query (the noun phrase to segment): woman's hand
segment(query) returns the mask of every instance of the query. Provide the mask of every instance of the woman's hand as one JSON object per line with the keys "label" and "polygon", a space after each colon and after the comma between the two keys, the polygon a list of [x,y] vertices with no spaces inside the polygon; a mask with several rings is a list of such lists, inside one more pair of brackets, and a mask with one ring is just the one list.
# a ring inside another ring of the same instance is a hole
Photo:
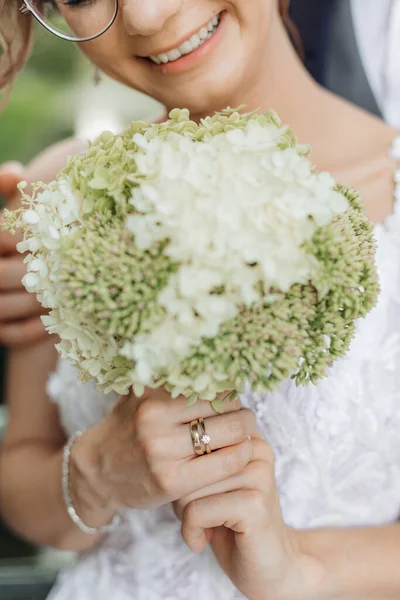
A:
{"label": "woman's hand", "polygon": [[310,600],[314,597],[313,590],[324,574],[323,566],[318,559],[303,553],[296,532],[288,527],[283,522],[275,479],[273,453],[269,445],[259,437],[252,436],[252,458],[241,473],[196,492],[174,504],[176,514],[182,521],[182,536],[187,545],[195,552],[201,552],[209,542],[222,568],[242,594],[250,600]]}
{"label": "woman's hand", "polygon": [[[17,235],[13,236],[0,230],[0,345],[15,347],[27,345],[39,341],[47,334],[39,316],[44,312],[37,301],[35,295],[26,292],[21,282],[26,272],[26,267],[23,261],[24,257],[16,251],[16,244],[21,240]],[[0,167],[0,194],[4,199],[8,208],[13,209],[18,208],[19,196],[17,185],[24,177],[23,167],[18,163],[8,163]]]}
{"label": "woman's hand", "polygon": [[[217,416],[209,402],[200,401],[189,408],[185,398],[172,399],[168,392],[161,390],[146,390],[144,397],[139,400],[132,394],[121,399],[109,416],[78,439],[71,453],[71,495],[78,514],[87,524],[96,526],[101,518],[104,523],[117,509],[158,507],[240,473],[251,459],[253,446],[248,438],[256,429],[255,417],[251,411],[241,408],[238,403],[226,402],[226,413]],[[201,417],[205,418],[207,432],[211,437],[212,454],[196,457],[192,443],[189,423]]]}

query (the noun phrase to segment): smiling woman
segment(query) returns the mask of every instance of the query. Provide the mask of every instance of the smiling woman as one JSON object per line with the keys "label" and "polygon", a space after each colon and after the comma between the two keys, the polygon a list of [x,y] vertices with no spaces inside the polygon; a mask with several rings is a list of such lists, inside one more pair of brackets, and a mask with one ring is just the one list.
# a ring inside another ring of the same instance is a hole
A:
{"label": "smiling woman", "polygon": [[[84,41],[100,35],[106,31],[112,24],[117,16],[118,8],[118,0],[97,0],[88,4],[83,0],[69,0],[58,6],[54,0],[32,0],[26,3],[25,12],[20,10],[22,0],[0,0],[0,89],[10,84],[24,64],[28,56],[31,44],[32,32],[32,19],[25,16],[30,12],[45,26],[54,33],[65,39],[73,41]],[[149,57],[157,64],[166,63],[175,60],[197,48],[210,38],[216,30],[220,19],[218,14],[188,40],[184,41],[181,47],[170,50],[169,55],[163,53]],[[281,17],[297,48],[301,47],[299,36],[288,14],[290,0],[279,0],[279,9]],[[82,19],[82,12],[70,10],[77,7],[85,8],[86,17]]]}
{"label": "smiling woman", "polygon": [[[27,345],[10,354],[8,397],[11,414],[1,452],[0,506],[7,520],[18,532],[37,543],[84,552],[75,565],[61,576],[51,596],[52,600],[183,600],[205,596],[209,600],[307,600],[400,598],[400,528],[395,523],[400,511],[400,224],[393,211],[395,156],[400,157],[400,142],[394,143],[397,132],[317,86],[294,51],[283,23],[287,28],[288,0],[120,0],[117,19],[104,34],[78,46],[101,71],[162,103],[166,111],[176,107],[189,109],[192,121],[217,134],[222,131],[209,115],[226,107],[246,104],[249,110],[275,108],[284,122],[290,124],[300,141],[312,144],[311,159],[320,172],[330,170],[335,180],[360,190],[368,214],[377,224],[379,253],[376,260],[383,289],[377,308],[358,327],[348,355],[327,371],[327,377],[301,389],[290,378],[265,396],[250,388],[257,372],[264,374],[264,364],[252,372],[238,359],[239,345],[252,361],[253,342],[245,342],[241,326],[230,343],[235,345],[225,367],[232,364],[248,373],[248,385],[240,400],[245,406],[230,403],[224,415],[216,415],[207,403],[188,406],[186,397],[172,398],[165,389],[148,390],[141,400],[133,395],[103,394],[90,384],[83,384],[76,370],[64,359],[58,361],[52,338],[37,346]],[[96,153],[70,162],[71,173],[87,173],[86,158],[97,173],[82,192],[87,206],[106,183],[115,195],[116,185],[125,180],[113,168],[127,163],[125,146],[106,131],[99,139],[100,161]],[[6,52],[2,55],[3,80],[13,77],[28,47],[30,16],[19,16],[17,0],[0,0],[0,22]],[[78,34],[87,14],[106,0],[58,0],[61,15]],[[75,249],[82,261],[81,277],[86,290],[88,282],[87,263],[93,253],[91,233],[103,237],[103,221],[95,220],[92,231],[82,219],[82,245]],[[191,169],[187,154],[178,177],[172,155],[165,162],[168,174],[178,188],[198,170],[209,178],[202,160]],[[179,220],[183,237],[198,251],[200,213],[186,223],[187,196],[184,195]],[[286,207],[287,197],[298,207],[303,204],[287,168],[275,154],[270,164],[284,178],[288,191],[278,199]],[[228,194],[225,207],[219,195],[214,198],[224,227],[212,229],[213,240],[207,243],[215,252],[224,247],[225,222],[231,222]],[[220,170],[214,182],[224,178],[233,190],[237,172],[254,181],[254,169],[246,162],[236,169],[232,181],[225,168]],[[0,314],[15,315],[14,291],[0,293]],[[199,457],[192,442],[202,418],[207,434],[204,437],[212,452],[203,447]],[[108,259],[120,264],[119,251],[126,240],[117,236],[111,246],[103,246]],[[298,169],[291,128],[281,129],[293,168]],[[326,254],[327,269],[339,269],[344,255],[337,247]],[[339,296],[333,301],[340,314],[352,311],[355,285],[350,284],[351,303]],[[55,177],[54,147],[37,161],[46,162],[48,181]],[[258,207],[248,202],[243,218],[235,220],[237,230],[243,229],[248,216],[257,220]],[[52,227],[35,212],[29,216],[58,245]],[[273,319],[293,323],[293,306],[285,311],[281,304]],[[180,132],[189,110],[173,110],[171,117]],[[167,301],[181,318],[181,289]],[[112,319],[122,307],[114,299],[101,318]],[[229,130],[239,117],[229,111],[221,119]],[[44,265],[35,263],[27,283],[35,281]],[[136,143],[137,124],[126,133],[127,144]],[[327,358],[326,336],[331,332],[331,323],[324,332],[321,355]],[[139,210],[149,216],[149,228],[158,233],[145,204]],[[252,265],[254,239],[244,248]],[[28,296],[18,287],[18,298],[29,308]],[[136,325],[139,313],[127,317],[127,328]],[[193,286],[186,287],[195,304],[200,300]],[[337,336],[331,349],[342,348],[344,336]],[[148,280],[148,270],[137,280],[141,290]],[[88,296],[87,306],[97,305],[98,294]],[[127,203],[139,199],[124,187]],[[279,244],[287,238],[274,231],[273,239]],[[33,180],[43,180],[36,162]],[[63,166],[69,154],[83,149],[64,150]],[[139,296],[141,311],[151,307]],[[276,355],[276,345],[268,337],[269,349]],[[347,233],[339,224],[336,232],[339,237]],[[293,267],[292,252],[283,259]],[[171,337],[182,348],[182,336]],[[64,316],[67,335],[72,323]],[[139,143],[152,149],[154,140]],[[11,260],[2,261],[9,273]],[[265,372],[270,373],[270,361],[265,361]],[[149,198],[155,196],[153,188],[147,190]],[[108,99],[112,111],[116,99]],[[107,271],[107,276],[115,279],[116,273]]]}

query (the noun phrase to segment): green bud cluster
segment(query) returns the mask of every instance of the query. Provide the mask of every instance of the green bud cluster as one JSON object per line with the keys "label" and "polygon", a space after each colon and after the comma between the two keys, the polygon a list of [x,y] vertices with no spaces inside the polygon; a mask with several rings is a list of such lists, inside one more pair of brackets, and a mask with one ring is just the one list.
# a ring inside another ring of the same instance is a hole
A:
{"label": "green bud cluster", "polygon": [[139,331],[144,332],[150,331],[162,318],[163,312],[157,301],[159,293],[166,285],[171,274],[178,268],[163,252],[166,243],[160,243],[147,251],[138,249],[131,234],[125,227],[124,221],[121,216],[114,216],[106,211],[86,218],[84,225],[73,237],[66,238],[67,247],[63,248],[57,272],[59,305],[73,311],[80,316],[82,323],[88,322],[95,323],[97,335],[115,338],[119,344],[131,340]]}
{"label": "green bud cluster", "polygon": [[[190,120],[190,112],[186,109],[175,109],[170,112],[169,119],[163,123],[150,125],[143,121],[135,121],[121,134],[115,135],[110,132],[104,132],[92,143],[87,153],[83,155],[71,157],[67,167],[63,172],[67,176],[73,188],[79,191],[84,199],[82,210],[84,214],[103,212],[110,210],[115,214],[124,216],[133,211],[128,202],[133,188],[140,185],[144,178],[138,172],[136,161],[138,146],[134,140],[135,134],[142,134],[149,141],[155,138],[165,139],[172,133],[177,133],[198,142],[202,142],[209,137],[237,129],[245,129],[250,121],[254,121],[263,126],[281,127],[281,121],[275,112],[271,110],[262,115],[257,112],[241,113],[244,107],[240,106],[236,109],[229,108],[212,116],[201,120],[199,124]],[[294,132],[290,128],[282,127],[282,133],[278,145],[280,149],[296,148],[299,154],[305,155],[310,151],[308,146],[298,144]]]}

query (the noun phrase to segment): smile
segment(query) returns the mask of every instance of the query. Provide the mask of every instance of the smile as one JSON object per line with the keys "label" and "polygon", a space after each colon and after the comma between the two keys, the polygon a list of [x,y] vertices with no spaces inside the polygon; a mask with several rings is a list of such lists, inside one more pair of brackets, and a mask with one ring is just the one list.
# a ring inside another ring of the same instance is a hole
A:
{"label": "smile", "polygon": [[148,56],[149,59],[158,65],[176,61],[183,56],[190,54],[196,50],[207,41],[212,38],[218,28],[221,16],[221,14],[211,19],[209,23],[201,28],[201,29],[178,47],[174,48],[167,52],[161,53],[157,55]]}

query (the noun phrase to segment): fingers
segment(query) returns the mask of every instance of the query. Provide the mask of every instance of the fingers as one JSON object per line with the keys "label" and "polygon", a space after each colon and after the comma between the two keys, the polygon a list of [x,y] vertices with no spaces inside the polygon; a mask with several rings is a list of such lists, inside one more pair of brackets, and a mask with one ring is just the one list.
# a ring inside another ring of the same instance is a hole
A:
{"label": "fingers", "polygon": [[[211,402],[208,401],[198,400],[194,405],[188,406],[186,397],[181,396],[176,399],[172,399],[170,394],[164,390],[164,399],[169,402],[172,422],[176,424],[186,424],[201,417],[207,419],[217,415],[213,408]],[[241,407],[240,399],[231,402],[228,398],[224,404],[224,413],[228,413],[238,411]]]}
{"label": "fingers", "polygon": [[[254,433],[256,429],[256,420],[253,412],[248,409],[243,409],[216,416],[208,417],[205,421],[206,432],[211,438],[210,446],[212,450],[215,450],[234,445],[243,441]],[[191,457],[195,454],[190,433],[190,425],[186,423],[180,426],[175,437],[174,448],[177,458]]]}
{"label": "fingers", "polygon": [[[213,408],[211,402],[199,400],[192,406],[187,406],[187,399],[181,397],[179,405],[178,403],[174,406],[175,410],[175,423],[188,423],[201,417],[205,419],[217,415]],[[226,399],[224,403],[224,414],[231,412],[238,411],[241,407],[241,403],[239,399],[233,401]]]}
{"label": "fingers", "polygon": [[211,496],[194,501],[187,506],[184,512],[182,523],[182,537],[193,552],[201,552],[208,543],[207,529],[224,526],[237,533],[247,534],[257,527],[262,514],[266,512],[267,507],[261,494],[252,490],[241,490],[215,496]]}
{"label": "fingers", "polygon": [[[16,247],[17,243],[21,241],[23,237],[21,231],[17,231],[13,234],[0,230],[0,256],[4,256],[19,255]],[[0,211],[0,225],[2,220],[2,214]]]}
{"label": "fingers", "polygon": [[205,488],[213,484],[230,478],[241,472],[252,459],[253,450],[251,441],[247,439],[242,442],[233,446],[228,447],[203,456],[196,457],[189,461],[182,462],[179,466],[180,479],[179,484],[181,491],[180,497],[185,497],[200,489]]}
{"label": "fingers", "polygon": [[[27,271],[26,266],[23,261],[23,258],[19,255],[4,258],[0,258],[0,291],[9,291],[23,289],[22,280]],[[0,239],[2,235],[0,232]]]}
{"label": "fingers", "polygon": [[[26,267],[21,256],[10,256],[6,258],[0,258],[0,344],[10,347],[16,347],[38,342],[47,334],[43,324],[39,317],[44,311],[33,294],[28,294],[23,288],[22,279],[26,273]],[[15,239],[7,241],[7,235],[0,232],[0,254],[15,253]]]}
{"label": "fingers", "polygon": [[23,179],[24,169],[23,164],[16,162],[9,162],[4,164],[0,168],[0,193],[4,198],[9,208],[10,208],[10,204],[17,204],[17,198],[19,198],[19,193],[17,187],[18,183]]}
{"label": "fingers", "polygon": [[[166,419],[168,424],[173,424],[177,425],[186,424],[201,417],[205,419],[217,415],[212,407],[211,402],[198,400],[193,406],[187,406],[187,398],[180,396],[177,398],[172,398],[170,393],[163,388],[154,389],[146,388],[144,393],[139,399],[132,391],[129,395],[132,402],[139,407],[144,414],[149,413],[149,417],[153,413],[158,413]],[[225,414],[231,412],[237,411],[241,408],[240,399],[234,401],[226,400],[225,405]]]}
{"label": "fingers", "polygon": [[215,483],[207,487],[197,490],[188,496],[181,499],[174,503],[174,509],[178,518],[182,519],[184,511],[187,505],[200,498],[210,496],[226,493],[243,489],[257,489],[268,494],[275,485],[273,452],[270,446],[266,442],[258,438],[252,440],[253,452],[252,459],[241,472],[227,479]]}
{"label": "fingers", "polygon": [[24,165],[21,163],[17,161],[8,161],[0,165],[0,178],[3,174],[12,173],[13,173],[19,176],[23,175],[24,169]]}
{"label": "fingers", "polygon": [[46,331],[44,325],[39,317],[34,317],[22,321],[18,321],[10,323],[0,323],[0,345],[17,348],[17,347],[24,346],[35,343],[42,340],[45,336],[49,335]]}
{"label": "fingers", "polygon": [[37,316],[43,313],[43,309],[38,302],[35,296],[24,291],[19,292],[13,292],[2,294],[0,296],[0,322],[7,322],[20,320]]}
{"label": "fingers", "polygon": [[[18,183],[23,179],[24,168],[20,163],[14,162],[9,162],[0,166],[0,194],[6,205],[10,210],[18,208],[20,204],[20,193],[17,187]],[[0,255],[8,255],[16,253],[16,245],[22,238],[20,231],[14,236],[8,233],[0,231]],[[0,222],[1,220],[1,213],[0,215]]]}

